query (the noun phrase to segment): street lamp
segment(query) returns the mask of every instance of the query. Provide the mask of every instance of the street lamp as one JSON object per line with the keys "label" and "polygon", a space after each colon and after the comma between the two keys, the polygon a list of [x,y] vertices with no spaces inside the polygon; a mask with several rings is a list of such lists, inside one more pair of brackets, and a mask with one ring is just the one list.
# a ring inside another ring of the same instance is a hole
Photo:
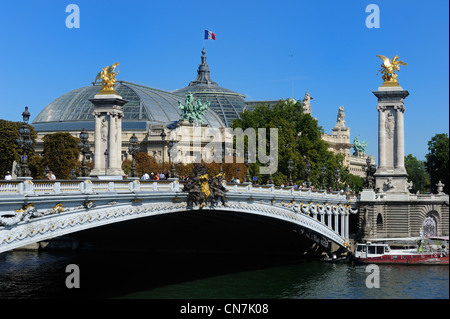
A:
{"label": "street lamp", "polygon": [[325,183],[326,171],[326,166],[324,165],[323,164],[321,168],[322,184],[322,189],[326,190],[324,189],[326,189]]}
{"label": "street lamp", "polygon": [[337,192],[339,189],[339,179],[340,171],[341,170],[337,169],[335,171],[335,183],[336,187],[335,185]]}
{"label": "street lamp", "polygon": [[170,140],[169,145],[169,152],[168,150],[170,168],[169,175],[170,178],[175,178],[177,174],[175,167],[174,159],[173,156],[172,151],[173,147],[176,143],[172,140]]}
{"label": "street lamp", "polygon": [[132,161],[131,166],[130,177],[137,177],[136,170],[136,163],[135,158],[136,156],[139,152],[138,139],[135,135],[135,133],[134,132],[129,141],[130,144],[128,148],[129,154],[132,155]]}
{"label": "street lamp", "polygon": [[292,172],[294,168],[293,165],[293,161],[291,157],[288,161],[288,166],[287,168],[289,172],[289,186],[293,186],[292,177]]}
{"label": "street lamp", "polygon": [[310,183],[309,178],[311,171],[311,166],[309,158],[306,159],[305,169],[306,181],[307,185],[305,186],[310,187]]}
{"label": "street lamp", "polygon": [[239,176],[241,171],[240,167],[238,167],[237,170],[238,175],[237,175],[236,179],[240,179],[239,180],[241,179],[237,176]]}
{"label": "street lamp", "polygon": [[105,175],[107,175],[108,158],[109,153],[107,148],[104,152],[105,160]]}
{"label": "street lamp", "polygon": [[165,139],[167,135],[166,134],[163,128],[162,131],[160,135],[162,140],[162,172],[164,175],[164,170],[165,170],[164,166],[165,158]]}
{"label": "street lamp", "polygon": [[245,182],[251,182],[249,170],[249,164],[248,157],[249,155],[247,151],[245,153],[244,163],[246,167],[246,171]]}
{"label": "street lamp", "polygon": [[20,148],[22,148],[23,154],[21,158],[21,162],[20,166],[18,170],[18,177],[30,177],[31,173],[28,167],[27,154],[33,143],[33,142],[30,136],[30,130],[27,123],[30,117],[30,113],[26,105],[24,113],[22,113],[23,121],[22,127],[19,130],[20,137],[16,141]]}
{"label": "street lamp", "polygon": [[79,136],[80,140],[79,144],[78,142],[78,147],[82,155],[82,156],[81,176],[86,178],[89,174],[89,169],[87,165],[86,164],[86,153],[90,150],[90,146],[88,143],[88,138],[89,136],[85,129],[84,127]]}

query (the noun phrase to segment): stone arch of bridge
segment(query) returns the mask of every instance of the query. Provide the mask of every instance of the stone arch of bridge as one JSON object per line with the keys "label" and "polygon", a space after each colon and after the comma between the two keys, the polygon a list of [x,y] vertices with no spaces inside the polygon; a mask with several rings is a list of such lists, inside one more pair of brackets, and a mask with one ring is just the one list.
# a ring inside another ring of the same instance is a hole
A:
{"label": "stone arch of bridge", "polygon": [[[185,202],[168,202],[137,205],[130,204],[126,205],[92,207],[88,209],[71,210],[36,218],[10,226],[0,228],[0,252],[14,249],[19,247],[92,228],[133,219],[148,217],[177,212],[190,211]],[[285,221],[309,230],[328,240],[345,247],[348,240],[322,222],[306,214],[296,211],[292,207],[275,205],[244,202],[229,202],[228,207],[204,208],[203,211],[209,211],[213,213],[217,209],[247,214],[259,215]]]}

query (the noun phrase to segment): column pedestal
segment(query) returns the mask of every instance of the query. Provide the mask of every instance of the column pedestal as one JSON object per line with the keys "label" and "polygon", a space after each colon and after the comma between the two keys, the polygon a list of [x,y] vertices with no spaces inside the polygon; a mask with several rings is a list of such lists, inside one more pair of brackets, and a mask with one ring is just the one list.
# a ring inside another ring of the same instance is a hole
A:
{"label": "column pedestal", "polygon": [[378,99],[377,109],[379,113],[378,120],[378,168],[374,175],[375,179],[375,187],[379,192],[409,194],[408,186],[407,175],[404,165],[404,119],[403,114],[405,110],[404,99],[409,95],[409,91],[403,90],[400,86],[390,87],[385,87],[381,86],[378,91],[372,92]]}
{"label": "column pedestal", "polygon": [[122,179],[125,174],[121,167],[121,160],[120,153],[122,145],[121,136],[123,112],[123,107],[128,101],[124,100],[121,96],[114,94],[97,94],[93,99],[89,99],[94,105],[95,128],[94,147],[94,167],[89,176],[101,179]]}

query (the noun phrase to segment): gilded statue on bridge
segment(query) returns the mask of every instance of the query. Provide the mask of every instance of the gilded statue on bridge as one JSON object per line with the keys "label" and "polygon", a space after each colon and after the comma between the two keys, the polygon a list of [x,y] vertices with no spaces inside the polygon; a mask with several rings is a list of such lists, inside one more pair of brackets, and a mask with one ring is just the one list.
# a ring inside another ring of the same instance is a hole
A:
{"label": "gilded statue on bridge", "polygon": [[102,80],[102,88],[99,94],[117,94],[117,93],[114,89],[115,81],[116,83],[116,78],[115,78],[119,73],[119,71],[115,72],[115,68],[119,65],[119,62],[118,62],[114,64],[113,65],[104,67],[97,75],[95,79],[94,84],[98,80]]}
{"label": "gilded statue on bridge", "polygon": [[384,81],[382,86],[399,86],[397,78],[397,74],[395,74],[395,71],[399,71],[400,69],[399,65],[403,65],[406,66],[408,65],[404,62],[397,59],[399,59],[398,55],[395,55],[392,60],[382,55],[377,55],[383,62],[381,65],[381,69],[378,71],[383,74],[382,78]]}
{"label": "gilded statue on bridge", "polygon": [[223,206],[227,206],[225,199],[225,193],[228,191],[223,184],[224,173],[219,173],[209,179],[206,166],[204,164],[196,165],[194,167],[192,177],[184,186],[183,191],[188,193],[187,200],[188,207],[193,207],[194,203],[199,205],[200,209],[204,208],[208,202],[213,206],[218,205],[219,199]]}

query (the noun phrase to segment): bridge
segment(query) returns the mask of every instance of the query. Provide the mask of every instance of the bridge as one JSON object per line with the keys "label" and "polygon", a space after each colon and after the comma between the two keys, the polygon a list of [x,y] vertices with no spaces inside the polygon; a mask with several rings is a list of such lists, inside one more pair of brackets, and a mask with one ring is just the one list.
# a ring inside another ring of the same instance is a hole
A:
{"label": "bridge", "polygon": [[259,186],[248,184],[227,184],[226,204],[208,205],[202,208],[195,205],[189,207],[187,203],[187,193],[182,191],[183,185],[177,179],[165,181],[115,180],[110,181],[87,179],[47,181],[30,179],[0,182],[0,253],[38,242],[107,225],[143,218],[151,218],[158,215],[179,213],[244,214],[258,218],[268,218],[273,221],[286,222],[297,227],[308,234],[314,234],[314,240],[332,242],[342,247],[349,247],[349,214],[356,214],[355,199],[342,194],[299,189],[287,187]]}

